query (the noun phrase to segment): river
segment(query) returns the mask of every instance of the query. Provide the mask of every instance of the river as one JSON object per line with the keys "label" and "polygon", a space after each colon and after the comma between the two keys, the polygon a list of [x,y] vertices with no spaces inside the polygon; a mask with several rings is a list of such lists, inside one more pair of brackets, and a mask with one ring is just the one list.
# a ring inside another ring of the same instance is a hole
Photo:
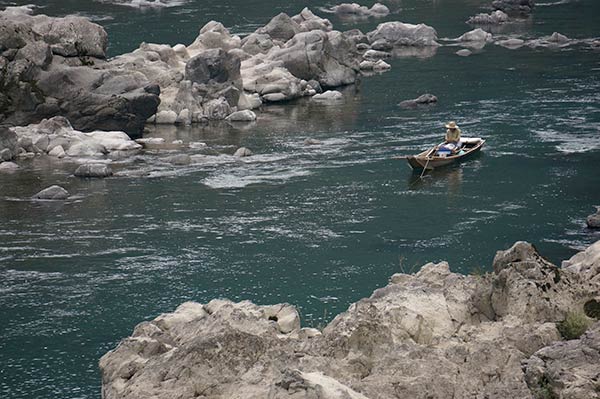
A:
{"label": "river", "polygon": [[[360,84],[344,88],[344,102],[320,106],[305,100],[263,108],[256,123],[245,127],[221,125],[153,129],[149,135],[196,144],[185,151],[207,161],[187,166],[175,166],[160,160],[171,152],[141,154],[132,162],[115,162],[116,177],[103,180],[81,180],[70,175],[74,165],[38,158],[21,162],[23,168],[15,174],[0,174],[0,398],[96,398],[100,396],[99,358],[132,332],[134,326],[191,299],[203,303],[215,298],[251,300],[259,304],[286,302],[299,306],[304,325],[319,326],[387,282],[392,273],[413,271],[425,262],[447,260],[454,272],[471,273],[490,271],[494,252],[520,240],[530,241],[549,259],[557,264],[600,237],[585,227],[585,218],[600,201],[600,52],[582,44],[559,49],[524,47],[513,51],[490,43],[483,50],[468,57],[456,56],[457,47],[442,46],[433,57],[391,59],[392,71],[363,79]],[[317,1],[223,0],[217,3],[183,0],[167,8],[138,8],[93,1],[55,1],[35,11],[57,16],[80,13],[104,25],[109,34],[111,56],[135,49],[140,42],[191,43],[202,25],[212,19],[223,22],[234,33],[247,35],[282,10],[293,16],[307,4],[319,15],[329,17],[338,31],[358,27],[367,32],[383,21],[423,22],[436,28],[440,38],[454,38],[470,29],[463,21],[482,10],[483,1],[406,0],[387,3],[394,13],[382,20],[342,21],[319,10],[334,4]],[[578,40],[600,36],[600,3],[594,0],[568,1],[539,2],[530,21],[506,27],[499,35],[538,38],[556,31]],[[440,141],[448,120],[456,120],[465,135],[487,139],[483,152],[471,161],[426,175],[421,181],[396,155],[410,155]],[[64,203],[27,201],[28,197],[53,183],[65,187],[74,195]],[[439,96],[437,106],[405,111],[396,104],[426,92]],[[241,160],[228,156],[241,144],[257,155]],[[308,138],[321,142],[313,146],[303,143]]]}

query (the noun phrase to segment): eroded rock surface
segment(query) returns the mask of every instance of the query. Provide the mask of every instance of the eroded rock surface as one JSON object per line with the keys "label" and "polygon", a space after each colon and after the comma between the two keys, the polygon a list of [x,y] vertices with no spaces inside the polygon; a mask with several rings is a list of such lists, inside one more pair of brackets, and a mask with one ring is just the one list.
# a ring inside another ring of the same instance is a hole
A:
{"label": "eroded rock surface", "polygon": [[62,18],[54,18],[43,15],[31,15],[31,9],[24,7],[9,8],[0,12],[0,118],[10,125],[22,125],[39,122],[43,118],[59,115],[68,117],[78,130],[121,130],[133,135],[140,135],[146,119],[156,112],[159,101],[157,94],[146,88],[151,84],[142,74],[120,70],[104,59],[108,40],[107,35],[103,28],[82,17],[69,16]]}
{"label": "eroded rock surface", "polygon": [[[447,263],[427,264],[415,275],[395,274],[389,285],[353,304],[321,331],[301,328],[298,314],[291,305],[258,306],[248,302],[236,303],[215,299],[207,304],[185,303],[175,311],[138,325],[132,335],[100,359],[104,399],[149,397],[158,398],[188,397],[225,398],[448,398],[533,398],[541,384],[553,395],[566,394],[597,394],[599,336],[597,323],[581,340],[562,343],[556,325],[568,312],[577,311],[597,298],[600,288],[600,259],[597,248],[575,256],[560,269],[543,259],[529,243],[519,242],[508,250],[497,252],[492,272],[483,276],[468,276],[452,273]],[[554,376],[555,385],[549,386],[543,376]]]}

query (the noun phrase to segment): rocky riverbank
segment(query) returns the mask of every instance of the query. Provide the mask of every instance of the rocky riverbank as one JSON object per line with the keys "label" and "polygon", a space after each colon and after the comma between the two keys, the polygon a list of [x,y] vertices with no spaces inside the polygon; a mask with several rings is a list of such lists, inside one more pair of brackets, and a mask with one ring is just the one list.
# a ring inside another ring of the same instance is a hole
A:
{"label": "rocky riverbank", "polygon": [[[149,397],[158,398],[406,398],[543,398],[547,397],[598,398],[598,379],[600,375],[600,331],[599,312],[600,290],[600,241],[558,266],[548,263],[529,243],[517,242],[512,248],[497,253],[493,263],[493,273],[477,276],[452,273],[447,262],[426,264],[417,274],[395,274],[387,287],[376,290],[370,297],[353,304],[322,330],[302,328],[298,313],[292,305],[257,306],[249,302],[234,303],[226,300],[214,300],[206,304],[184,303],[173,313],[164,314],[151,321],[138,324],[132,335],[100,359],[104,399]],[[572,336],[573,320],[581,320],[589,328],[580,338]]]}

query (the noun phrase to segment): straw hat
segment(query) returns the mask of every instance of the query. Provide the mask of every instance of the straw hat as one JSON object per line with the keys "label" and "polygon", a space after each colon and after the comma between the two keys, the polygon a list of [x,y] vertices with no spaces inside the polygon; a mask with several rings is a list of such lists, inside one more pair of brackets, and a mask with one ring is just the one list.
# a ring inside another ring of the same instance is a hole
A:
{"label": "straw hat", "polygon": [[454,121],[452,121],[448,123],[444,126],[448,129],[457,129],[458,127]]}

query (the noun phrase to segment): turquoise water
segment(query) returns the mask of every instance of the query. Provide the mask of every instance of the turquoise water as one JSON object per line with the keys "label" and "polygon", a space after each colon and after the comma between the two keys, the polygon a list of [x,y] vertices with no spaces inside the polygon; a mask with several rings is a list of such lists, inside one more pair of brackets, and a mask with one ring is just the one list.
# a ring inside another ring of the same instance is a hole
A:
{"label": "turquoise water", "polygon": [[[172,166],[163,160],[170,152],[149,153],[115,164],[118,177],[97,181],[80,180],[68,175],[75,167],[41,158],[22,162],[23,170],[11,175],[0,174],[0,398],[95,398],[100,396],[99,357],[130,333],[136,324],[189,300],[206,302],[213,298],[249,299],[260,304],[288,302],[299,306],[306,325],[319,325],[386,282],[391,273],[410,270],[429,261],[447,260],[460,273],[489,269],[494,253],[518,240],[529,240],[554,263],[568,257],[600,236],[585,228],[584,218],[600,203],[600,53],[581,45],[560,50],[523,48],[513,51],[489,44],[482,52],[466,58],[455,56],[456,47],[441,47],[435,57],[392,59],[392,70],[345,89],[343,104],[320,107],[307,101],[266,107],[255,125],[235,128],[220,124],[204,127],[159,129],[151,135],[208,144],[184,151],[205,161],[188,166]],[[192,1],[163,10],[139,10],[94,2],[61,1],[40,10],[53,16],[78,12],[96,17],[111,33],[111,54],[132,50],[142,41],[191,43],[199,26],[211,19],[221,20],[237,34],[254,30],[279,10],[294,14],[307,3],[316,11],[324,2],[238,2],[223,0],[217,8]],[[487,143],[480,157],[417,179],[404,162],[390,158],[413,153],[441,140],[444,121],[456,119],[466,135],[486,137]],[[534,38],[558,31],[577,40],[600,36],[597,20],[600,4],[592,0],[538,6],[531,22],[511,27],[502,34]],[[402,1],[400,14],[386,18],[433,25],[441,37],[455,37],[469,29],[463,22],[485,2]],[[64,203],[26,201],[27,197],[52,184],[64,185],[74,196]],[[403,110],[396,104],[426,92],[435,93],[441,101],[431,109]],[[241,161],[215,154],[230,154],[242,144],[258,155]],[[331,18],[338,30],[358,26],[367,31],[379,21],[343,22]],[[318,146],[304,145],[306,137],[322,141]]]}

